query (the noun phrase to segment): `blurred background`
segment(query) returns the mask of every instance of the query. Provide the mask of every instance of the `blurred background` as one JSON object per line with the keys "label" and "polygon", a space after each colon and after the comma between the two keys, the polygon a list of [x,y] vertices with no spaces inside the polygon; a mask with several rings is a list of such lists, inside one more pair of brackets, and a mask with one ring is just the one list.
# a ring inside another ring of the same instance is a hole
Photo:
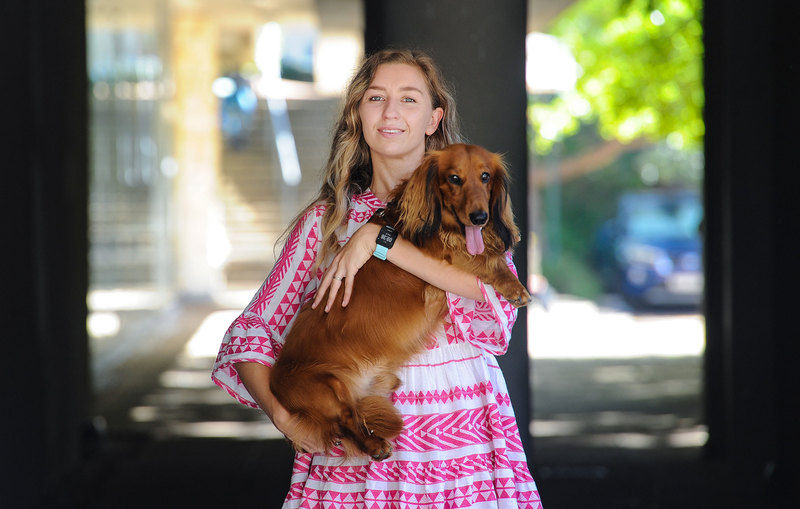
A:
{"label": "blurred background", "polygon": [[[51,422],[24,432],[46,437],[39,449],[19,455],[43,459],[17,471],[47,471],[45,507],[182,507],[258,501],[277,507],[288,487],[292,452],[263,413],[238,404],[210,381],[210,370],[224,332],[259,287],[279,253],[278,237],[318,190],[341,93],[364,53],[389,44],[429,50],[453,85],[467,138],[506,155],[513,174],[515,214],[525,234],[514,260],[536,298],[519,316],[510,353],[501,359],[544,507],[743,507],[766,492],[776,493],[771,507],[793,507],[786,497],[798,471],[787,466],[796,394],[789,387],[786,302],[776,292],[787,275],[772,268],[793,266],[772,225],[790,204],[778,165],[789,131],[766,126],[793,122],[780,101],[756,108],[757,99],[778,97],[776,62],[790,62],[783,39],[758,43],[760,34],[784,38],[783,23],[770,3],[746,15],[706,0],[521,0],[491,8],[477,1],[397,4],[356,0],[86,0],[82,8],[53,7],[39,0],[18,8],[37,29],[18,37],[30,43],[30,120],[18,123],[41,134],[27,138],[31,195],[59,198],[31,200],[48,218],[76,221],[65,229],[35,215],[14,234],[32,246],[18,255],[32,267],[22,285],[31,296],[8,314],[34,313],[34,344],[46,361],[24,380],[31,386],[15,406]],[[62,127],[66,155],[51,149],[50,123]],[[752,101],[745,111],[758,131],[735,121],[742,96]],[[58,42],[66,32],[72,61],[50,56]],[[233,479],[262,485],[262,492],[224,488]],[[733,53],[754,67],[739,83]],[[735,473],[750,481],[747,495],[734,495]],[[69,339],[56,343],[45,325],[58,323]],[[41,411],[29,394],[46,393]],[[85,161],[73,154],[85,140]],[[716,139],[705,133],[710,120],[716,127]],[[79,40],[66,26],[82,27]],[[760,139],[760,151],[744,150]]]}
{"label": "blurred background", "polygon": [[[262,415],[240,407],[211,385],[207,375],[223,332],[252,296],[273,264],[278,236],[319,187],[319,174],[329,150],[331,128],[344,85],[364,52],[363,11],[359,0],[196,2],[92,0],[86,4],[91,148],[89,329],[98,414],[112,433],[140,431],[165,436],[280,437]],[[529,8],[525,71],[528,95],[529,281],[540,297],[528,310],[532,410],[530,429],[536,447],[697,451],[706,439],[700,398],[704,327],[700,306],[703,288],[702,252],[703,104],[701,3],[697,0],[664,3],[582,0],[533,3]],[[133,387],[123,367],[152,365],[154,383]],[[174,364],[163,370],[169,342],[183,348]]]}
{"label": "blurred background", "polygon": [[[210,383],[209,369],[222,336],[234,317],[245,307],[273,265],[279,236],[320,187],[319,173],[328,155],[333,121],[343,87],[363,54],[363,12],[359,1],[214,1],[184,2],[99,0],[87,2],[87,64],[90,83],[90,273],[88,326],[98,415],[107,421],[110,432],[140,431],[197,436],[276,436],[262,417],[242,409]],[[132,388],[125,366],[147,365],[152,377],[137,376]],[[164,367],[184,345],[177,365]],[[156,384],[154,394],[141,395]]]}

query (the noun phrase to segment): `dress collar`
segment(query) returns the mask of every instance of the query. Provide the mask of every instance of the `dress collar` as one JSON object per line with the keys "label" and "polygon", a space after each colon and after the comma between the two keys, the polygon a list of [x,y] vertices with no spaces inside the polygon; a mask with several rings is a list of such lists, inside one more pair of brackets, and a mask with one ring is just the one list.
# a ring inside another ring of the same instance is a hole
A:
{"label": "dress collar", "polygon": [[354,196],[354,198],[365,203],[369,208],[373,210],[386,207],[386,203],[380,199],[368,188],[366,191],[358,195]]}

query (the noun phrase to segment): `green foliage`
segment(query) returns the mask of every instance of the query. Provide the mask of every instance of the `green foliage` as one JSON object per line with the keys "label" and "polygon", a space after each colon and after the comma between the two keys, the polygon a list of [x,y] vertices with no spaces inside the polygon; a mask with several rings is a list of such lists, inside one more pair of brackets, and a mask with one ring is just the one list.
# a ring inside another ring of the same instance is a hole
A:
{"label": "green foliage", "polygon": [[704,133],[702,113],[704,97],[702,79],[702,26],[700,21],[702,0],[580,0],[559,17],[550,31],[569,47],[582,70],[574,90],[556,96],[533,98],[528,112],[536,134],[533,141],[536,153],[547,154],[555,143],[577,132],[581,124],[595,123],[602,138],[628,141],[641,137],[657,140],[666,140],[674,148],[696,149],[701,146]]}
{"label": "green foliage", "polygon": [[551,286],[561,293],[573,295],[588,299],[596,299],[602,292],[602,285],[598,276],[590,270],[585,262],[572,253],[565,253],[557,258],[548,257],[543,260],[542,271]]}
{"label": "green foliage", "polygon": [[666,143],[660,143],[637,154],[635,162],[641,183],[651,186],[660,186],[690,188],[700,190],[702,183],[704,164],[703,150],[677,150],[672,148]]}

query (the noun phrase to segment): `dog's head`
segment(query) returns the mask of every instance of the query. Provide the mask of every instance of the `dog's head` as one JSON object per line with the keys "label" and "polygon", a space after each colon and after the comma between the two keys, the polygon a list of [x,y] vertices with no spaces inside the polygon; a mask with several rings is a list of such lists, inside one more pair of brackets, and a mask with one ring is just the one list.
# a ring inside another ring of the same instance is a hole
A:
{"label": "dog's head", "polygon": [[519,240],[519,234],[514,222],[508,193],[510,182],[508,172],[500,156],[475,145],[456,144],[428,154],[421,165],[400,190],[397,198],[400,214],[398,226],[402,234],[419,246],[435,235],[461,235],[465,239],[467,251],[471,254],[481,254],[484,249],[484,240],[491,241],[492,248],[507,250]]}

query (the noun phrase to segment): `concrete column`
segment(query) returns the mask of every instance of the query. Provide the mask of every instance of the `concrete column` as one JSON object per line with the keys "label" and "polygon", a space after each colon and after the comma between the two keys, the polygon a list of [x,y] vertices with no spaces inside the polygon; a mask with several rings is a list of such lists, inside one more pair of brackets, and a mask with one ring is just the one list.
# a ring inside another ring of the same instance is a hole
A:
{"label": "concrete column", "polygon": [[[408,0],[401,2],[365,2],[366,27],[365,46],[367,53],[391,46],[424,50],[434,58],[449,82],[453,85],[464,134],[470,142],[503,154],[513,177],[512,198],[517,223],[523,233],[523,240],[516,249],[514,259],[521,281],[527,281],[527,249],[528,229],[527,194],[527,122],[526,117],[527,95],[525,83],[525,48],[527,5],[526,0],[510,0],[495,4],[477,0]],[[508,384],[522,438],[530,458],[528,424],[530,420],[529,368],[527,350],[527,319],[524,311],[519,313],[508,353],[499,360]]]}
{"label": "concrete column", "polygon": [[189,9],[178,8],[172,15],[171,50],[172,73],[174,82],[174,103],[171,109],[174,140],[173,149],[178,168],[174,191],[176,227],[173,237],[176,243],[177,284],[180,291],[188,296],[205,296],[221,284],[221,270],[216,250],[225,244],[222,240],[214,237],[220,230],[221,210],[216,198],[217,176],[221,155],[221,143],[219,134],[217,98],[212,94],[212,84],[218,73],[218,35],[216,22],[207,14]]}
{"label": "concrete column", "polygon": [[5,411],[0,423],[0,504],[4,507],[46,507],[42,497],[76,467],[86,454],[85,430],[91,402],[86,325],[88,268],[87,193],[88,158],[85,2],[32,1],[3,3],[0,9],[0,57],[4,63],[5,103],[1,141],[5,174],[1,204],[3,227],[3,331],[7,355],[0,398]]}

